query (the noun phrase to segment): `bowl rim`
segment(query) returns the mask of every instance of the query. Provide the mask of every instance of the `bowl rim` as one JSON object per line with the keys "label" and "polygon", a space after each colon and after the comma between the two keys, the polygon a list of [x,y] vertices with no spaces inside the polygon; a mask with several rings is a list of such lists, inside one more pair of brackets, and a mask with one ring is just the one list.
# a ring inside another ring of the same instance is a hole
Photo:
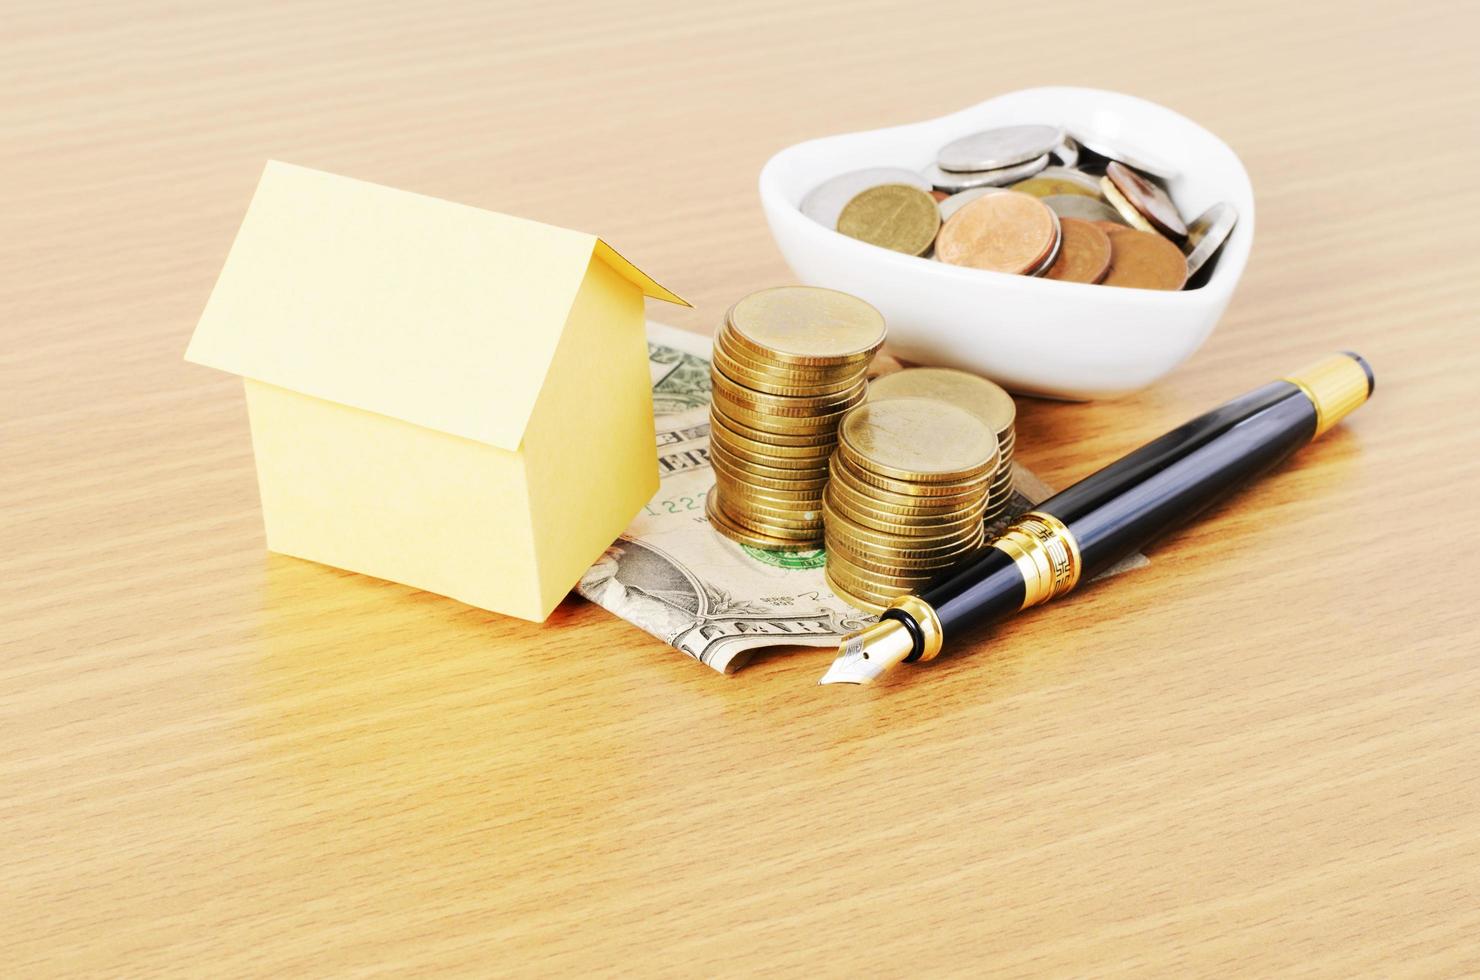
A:
{"label": "bowl rim", "polygon": [[[897,266],[901,272],[986,287],[1040,291],[1097,289],[1105,295],[1096,298],[1098,302],[1130,305],[1150,302],[1171,307],[1220,302],[1231,295],[1247,264],[1255,229],[1255,198],[1246,166],[1236,152],[1216,134],[1173,109],[1140,97],[1111,90],[1069,86],[1042,86],[1009,91],[950,113],[908,123],[821,136],[790,145],[773,154],[762,167],[758,180],[759,196],[773,226],[778,222],[804,237],[826,234],[829,248],[858,251],[861,260]],[[892,252],[848,237],[818,224],[800,211],[799,207],[782,188],[781,170],[794,159],[825,143],[873,138],[945,126],[952,121],[972,119],[1004,103],[1044,97],[1055,99],[1091,99],[1133,105],[1165,117],[1202,135],[1233,161],[1241,186],[1227,189],[1223,200],[1242,196],[1247,204],[1239,204],[1238,222],[1211,276],[1203,286],[1190,290],[1156,290],[1134,287],[1108,289],[1092,284],[1061,281],[951,265],[921,257]]]}

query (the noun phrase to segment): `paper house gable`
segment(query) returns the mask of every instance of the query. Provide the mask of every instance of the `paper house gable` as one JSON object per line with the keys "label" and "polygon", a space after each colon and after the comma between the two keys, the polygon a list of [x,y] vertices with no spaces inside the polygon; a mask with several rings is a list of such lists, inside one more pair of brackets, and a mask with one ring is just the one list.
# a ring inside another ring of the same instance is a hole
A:
{"label": "paper house gable", "polygon": [[643,296],[684,303],[593,236],[273,161],[269,162],[187,351],[186,359],[243,377],[269,549],[414,586],[501,613],[542,621],[658,487]]}

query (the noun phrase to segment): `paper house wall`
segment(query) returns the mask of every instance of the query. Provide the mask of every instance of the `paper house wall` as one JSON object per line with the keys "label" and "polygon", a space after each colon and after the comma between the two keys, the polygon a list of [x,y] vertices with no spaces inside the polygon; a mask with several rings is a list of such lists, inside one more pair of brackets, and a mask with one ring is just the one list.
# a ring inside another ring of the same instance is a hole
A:
{"label": "paper house wall", "polygon": [[656,491],[658,480],[644,324],[643,295],[684,303],[593,236],[281,163],[268,164],[186,354],[187,359],[243,377],[269,549],[403,583],[502,613],[541,621]]}

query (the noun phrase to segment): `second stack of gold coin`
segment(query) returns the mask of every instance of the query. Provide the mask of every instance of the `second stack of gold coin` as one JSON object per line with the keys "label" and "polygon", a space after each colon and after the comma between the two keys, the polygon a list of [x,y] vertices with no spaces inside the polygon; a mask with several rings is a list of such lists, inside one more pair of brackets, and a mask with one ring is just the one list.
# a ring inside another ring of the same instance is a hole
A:
{"label": "second stack of gold coin", "polygon": [[984,540],[983,514],[990,484],[998,469],[999,451],[995,433],[969,412],[938,400],[902,397],[869,402],[848,413],[839,429],[839,447],[832,459],[823,508],[826,533],[826,581],[839,596],[861,609],[878,612],[899,595],[919,591],[980,548]]}
{"label": "second stack of gold coin", "polygon": [[1006,516],[1015,516],[1008,513],[1013,492],[1013,458],[1015,446],[1015,402],[1007,392],[992,381],[964,371],[945,368],[911,368],[881,376],[870,382],[868,400],[874,402],[897,398],[931,398],[963,409],[974,415],[997,436],[1000,459],[999,468],[988,487],[988,497],[984,512],[984,523],[990,527]]}
{"label": "second stack of gold coin", "polygon": [[794,285],[751,293],[733,306],[716,336],[711,371],[712,388],[710,458],[717,484],[706,500],[706,514],[717,531],[740,543],[767,550],[798,551],[820,548],[823,537],[822,498],[840,419],[865,398],[867,369],[885,334],[884,318],[868,303],[838,291]]}

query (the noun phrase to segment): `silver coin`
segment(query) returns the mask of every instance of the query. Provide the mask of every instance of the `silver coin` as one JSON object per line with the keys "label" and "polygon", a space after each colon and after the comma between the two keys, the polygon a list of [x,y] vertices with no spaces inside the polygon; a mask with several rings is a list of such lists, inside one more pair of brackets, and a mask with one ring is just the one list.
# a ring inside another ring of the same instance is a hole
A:
{"label": "silver coin", "polygon": [[1163,180],[1172,180],[1178,176],[1178,171],[1170,165],[1146,154],[1139,150],[1131,150],[1115,139],[1095,134],[1086,135],[1080,132],[1075,132],[1070,135],[1083,147],[1105,158],[1118,161],[1127,166]]}
{"label": "silver coin", "polygon": [[1054,227],[1054,241],[1049,253],[1037,266],[1030,270],[1027,274],[1034,277],[1041,277],[1053,266],[1059,255],[1062,245],[1062,229],[1058,215],[1050,210]]}
{"label": "silver coin", "polygon": [[1199,272],[1219,250],[1228,238],[1237,221],[1237,212],[1233,205],[1227,202],[1220,202],[1211,206],[1191,223],[1184,246],[1187,256],[1189,281]]}
{"label": "silver coin", "polygon": [[1077,166],[1079,155],[1079,147],[1075,140],[1065,133],[1052,153],[1062,166],[1066,168],[1071,168]]}
{"label": "silver coin", "polygon": [[976,133],[952,141],[939,149],[937,163],[941,169],[952,172],[969,173],[1005,168],[1026,162],[1051,151],[1059,144],[1064,135],[1063,130],[1057,127],[1044,125],[1015,125]]}
{"label": "silver coin", "polygon": [[809,217],[828,228],[835,230],[842,210],[858,194],[873,187],[889,184],[906,184],[927,192],[932,189],[930,182],[917,173],[903,168],[877,167],[847,172],[831,178],[809,191],[802,200],[798,208]]}
{"label": "silver coin", "polygon": [[1071,195],[1051,195],[1041,199],[1059,218],[1073,218],[1091,221],[1107,221],[1122,225],[1128,224],[1123,217],[1112,207],[1099,199],[1070,194]]}
{"label": "silver coin", "polygon": [[1002,186],[1023,180],[1038,173],[1047,166],[1051,158],[1047,152],[1029,161],[1012,166],[972,172],[961,172],[947,171],[936,165],[929,166],[924,172],[924,176],[936,189],[950,193],[986,186]]}
{"label": "silver coin", "polygon": [[1002,192],[1002,188],[986,186],[974,188],[956,193],[939,202],[942,224],[958,211],[965,204],[987,194]]}

